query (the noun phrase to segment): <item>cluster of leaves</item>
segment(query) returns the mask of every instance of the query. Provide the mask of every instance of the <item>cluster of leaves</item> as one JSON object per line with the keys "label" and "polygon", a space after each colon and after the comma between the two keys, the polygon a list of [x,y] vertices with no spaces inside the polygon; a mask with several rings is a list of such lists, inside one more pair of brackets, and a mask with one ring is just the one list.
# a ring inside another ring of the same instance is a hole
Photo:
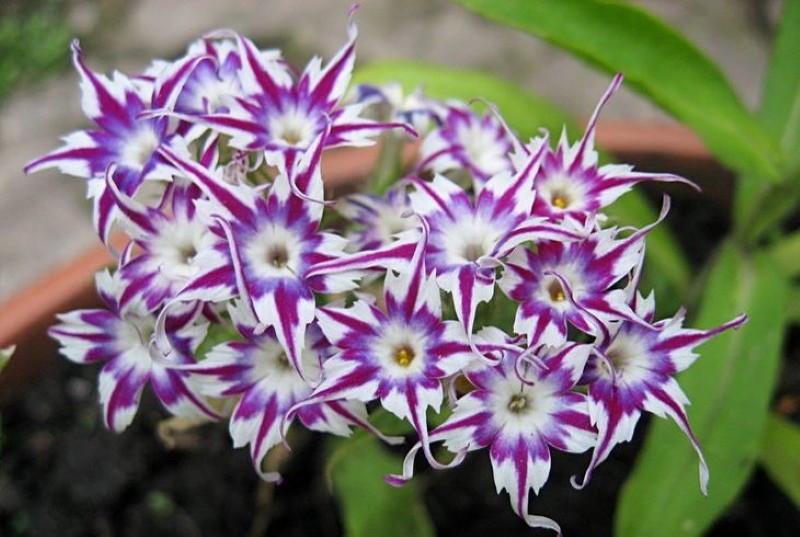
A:
{"label": "cluster of leaves", "polygon": [[36,0],[25,2],[4,2],[0,9],[0,87],[0,101],[7,96],[14,87],[23,82],[30,82],[46,74],[62,69],[68,54],[68,44],[71,37],[71,31],[63,16],[65,6],[63,1],[55,0]]}

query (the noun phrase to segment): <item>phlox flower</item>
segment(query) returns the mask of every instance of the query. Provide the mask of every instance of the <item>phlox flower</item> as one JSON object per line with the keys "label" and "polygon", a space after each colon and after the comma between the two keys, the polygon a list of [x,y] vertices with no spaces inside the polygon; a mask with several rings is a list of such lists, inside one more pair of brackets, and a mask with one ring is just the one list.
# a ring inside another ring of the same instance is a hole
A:
{"label": "phlox flower", "polygon": [[121,213],[120,223],[132,239],[125,251],[119,273],[126,285],[121,297],[121,301],[141,300],[149,311],[154,311],[175,297],[200,271],[194,263],[199,254],[211,249],[216,241],[215,236],[196,214],[195,201],[201,198],[202,192],[195,184],[177,179],[168,186],[158,207],[148,207],[127,196],[118,190],[111,179],[109,173],[107,177],[108,187]]}
{"label": "phlox flower", "polygon": [[[532,214],[555,219],[569,218],[584,222],[591,219],[600,211],[611,204],[638,183],[646,181],[669,182],[682,182],[698,190],[694,183],[674,174],[635,172],[632,166],[623,164],[609,164],[600,166],[594,144],[597,122],[602,109],[621,85],[623,78],[622,74],[617,74],[597,105],[587,125],[582,139],[570,146],[564,129],[556,149],[548,150],[543,158],[535,184],[537,194]],[[512,137],[515,148],[512,158],[518,164],[539,145],[536,139],[532,144],[533,148],[521,144],[516,138]]]}
{"label": "phlox flower", "polygon": [[218,237],[206,264],[198,256],[196,263],[199,273],[186,285],[177,298],[181,300],[209,300],[210,295],[217,301],[238,297],[249,307],[262,327],[271,327],[294,367],[303,375],[301,356],[306,326],[314,319],[316,309],[314,292],[327,293],[343,292],[355,288],[354,277],[360,275],[359,270],[378,267],[383,263],[407,260],[413,250],[413,244],[398,242],[381,251],[344,257],[345,239],[332,233],[318,230],[324,206],[304,200],[305,196],[322,197],[322,186],[319,165],[325,132],[300,162],[295,180],[304,197],[292,196],[287,170],[282,169],[264,196],[260,191],[246,184],[229,184],[222,181],[218,174],[167,148],[163,149],[164,158],[202,190],[209,199],[201,209],[213,223],[212,230]]}
{"label": "phlox flower", "polygon": [[[572,453],[581,453],[595,446],[596,434],[590,423],[587,396],[573,390],[580,379],[592,346],[570,343],[562,347],[538,351],[538,365],[530,365],[524,383],[516,373],[519,352],[507,351],[498,365],[473,368],[465,374],[474,388],[457,401],[452,415],[442,424],[430,432],[430,442],[442,441],[447,449],[454,453],[488,448],[497,492],[507,490],[513,510],[531,526],[549,528],[560,533],[560,527],[550,518],[529,514],[528,509],[530,490],[537,494],[548,478],[551,464],[550,447]],[[403,476],[389,476],[388,481],[396,485],[402,484],[412,476],[415,455],[420,448],[420,443],[411,449],[405,458]]]}
{"label": "phlox flower", "polygon": [[598,428],[598,441],[582,484],[588,483],[596,466],[604,460],[616,444],[631,440],[636,425],[643,411],[662,417],[669,416],[687,436],[698,455],[699,463],[700,486],[703,494],[707,494],[708,469],[699,444],[689,424],[685,408],[690,403],[673,376],[687,368],[698,358],[693,349],[726,330],[740,327],[747,319],[742,315],[716,328],[705,330],[683,328],[684,312],[679,312],[671,318],[655,322],[655,302],[653,294],[644,299],[637,291],[631,303],[635,313],[653,328],[625,320],[609,328],[610,336],[596,343],[595,356],[589,363],[583,382],[589,382],[589,405],[592,422]]}
{"label": "phlox flower", "polygon": [[159,147],[169,143],[175,133],[171,129],[167,118],[141,119],[140,115],[151,108],[171,107],[179,96],[185,80],[199,59],[189,58],[169,64],[156,83],[148,82],[146,78],[132,79],[118,72],[110,79],[104,75],[93,72],[85,65],[80,47],[76,39],[72,44],[73,62],[81,77],[82,107],[84,112],[96,125],[95,129],[78,131],[66,136],[62,147],[27,164],[25,168],[26,174],[54,167],[67,174],[87,179],[88,191],[94,202],[94,225],[102,240],[106,241],[117,210],[112,196],[103,177],[110,165],[115,164],[112,180],[122,193],[133,196],[145,180],[152,179],[170,180],[170,171],[156,152]]}
{"label": "phlox flower", "polygon": [[238,55],[241,65],[238,75],[244,95],[228,102],[227,110],[220,109],[212,113],[182,114],[169,110],[155,111],[151,115],[166,114],[211,128],[216,132],[230,136],[229,144],[236,149],[251,151],[262,151],[268,163],[275,166],[282,165],[289,171],[289,184],[295,195],[305,195],[296,185],[296,164],[324,131],[329,133],[322,138],[326,147],[370,145],[381,131],[391,128],[401,128],[415,134],[407,125],[399,123],[380,123],[360,117],[364,104],[340,104],[349,83],[355,59],[355,43],[357,32],[352,13],[348,27],[349,41],[323,68],[319,58],[312,59],[296,81],[286,64],[264,54],[249,40],[241,36],[236,36]]}
{"label": "phlox flower", "polygon": [[457,317],[470,337],[473,331],[476,310],[479,304],[491,300],[494,293],[496,268],[514,247],[524,241],[545,239],[558,240],[571,240],[579,238],[577,234],[560,226],[529,216],[534,197],[532,186],[542,152],[530,155],[526,167],[514,174],[503,172],[492,177],[474,199],[462,188],[440,174],[430,182],[413,178],[408,181],[415,189],[409,196],[413,210],[427,221],[431,231],[426,252],[427,267],[436,273],[436,280],[440,288],[452,294]]}
{"label": "phlox flower", "polygon": [[[264,458],[270,449],[282,441],[281,424],[290,408],[310,395],[313,388],[292,366],[282,346],[271,329],[258,333],[257,322],[250,311],[240,305],[228,307],[232,322],[243,337],[242,341],[225,342],[214,347],[200,363],[181,367],[192,374],[205,394],[217,397],[240,397],[231,414],[229,425],[230,434],[236,448],[248,445],[255,470],[266,481],[280,481],[279,473],[264,471],[262,467]],[[350,426],[356,425],[380,435],[368,422],[365,404],[357,401],[340,400],[305,406],[296,413],[302,424],[312,430],[347,436],[351,434]],[[304,371],[311,377],[317,378],[324,359],[328,358],[330,346],[316,325],[312,323],[306,332],[301,358]],[[402,439],[384,438],[391,442]]]}
{"label": "phlox flower", "polygon": [[[119,271],[113,276],[104,270],[96,275],[97,291],[107,309],[78,310],[57,316],[60,322],[49,330],[49,334],[59,342],[62,354],[72,361],[83,364],[106,362],[99,375],[99,388],[104,422],[109,429],[120,432],[128,427],[137,411],[143,388],[150,383],[157,398],[173,415],[188,417],[199,416],[214,419],[219,417],[199,393],[186,372],[172,369],[150,357],[150,345],[157,318],[139,302],[121,302],[125,285],[118,276]],[[198,315],[200,309],[193,306],[173,310],[164,320],[175,364],[194,363],[194,352],[205,337],[207,325]]]}
{"label": "phlox flower", "polygon": [[367,402],[379,399],[382,407],[398,417],[409,421],[420,438],[424,452],[431,464],[438,468],[446,467],[435,460],[428,447],[426,409],[431,408],[438,412],[443,401],[442,379],[453,375],[471,361],[472,353],[461,329],[455,321],[442,321],[439,291],[432,276],[427,275],[423,253],[427,236],[423,234],[411,263],[412,268],[397,275],[390,271],[386,274],[384,295],[385,311],[360,298],[350,308],[326,307],[318,308],[317,321],[324,335],[340,351],[324,362],[322,368],[322,380],[307,400],[297,404],[293,411],[297,412],[308,405],[334,400],[347,399]]}
{"label": "phlox flower", "polygon": [[358,227],[350,231],[348,235],[352,249],[359,250],[372,250],[390,244],[394,240],[396,235],[417,227],[418,223],[416,219],[409,217],[411,209],[405,185],[401,184],[389,189],[383,197],[375,194],[361,193],[346,196],[337,205],[337,210]]}
{"label": "phlox flower", "polygon": [[559,346],[567,341],[568,324],[590,335],[599,335],[609,322],[622,319],[643,323],[630,308],[625,291],[617,287],[641,265],[645,235],[667,215],[670,200],[665,197],[661,214],[656,222],[619,239],[620,229],[610,228],[593,232],[584,239],[570,242],[544,241],[537,243],[535,251],[523,246],[516,247],[505,264],[506,269],[498,283],[508,297],[519,303],[514,324],[514,332],[526,336],[530,346],[546,345]]}
{"label": "phlox flower", "polygon": [[440,115],[441,125],[430,132],[425,138],[420,149],[420,157],[416,168],[421,172],[443,173],[457,169],[463,169],[470,173],[478,191],[490,177],[505,171],[511,171],[512,167],[509,155],[512,145],[508,132],[492,113],[488,112],[480,116],[463,103],[450,103]]}

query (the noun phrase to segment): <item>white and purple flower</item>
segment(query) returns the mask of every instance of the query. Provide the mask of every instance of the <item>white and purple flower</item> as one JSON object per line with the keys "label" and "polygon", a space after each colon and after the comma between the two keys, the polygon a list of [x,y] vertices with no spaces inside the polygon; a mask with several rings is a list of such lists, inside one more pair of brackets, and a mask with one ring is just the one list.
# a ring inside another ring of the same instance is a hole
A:
{"label": "white and purple flower", "polygon": [[547,345],[559,346],[567,342],[568,324],[589,335],[598,336],[610,322],[623,319],[644,324],[630,308],[625,291],[618,286],[634,273],[641,264],[645,235],[666,216],[670,202],[665,198],[661,215],[656,222],[623,238],[617,238],[621,230],[614,228],[597,231],[580,241],[564,242],[550,240],[537,243],[535,251],[523,246],[517,247],[508,258],[505,271],[498,283],[508,297],[519,303],[514,325],[514,332],[527,337],[529,346]]}
{"label": "white and purple flower", "polygon": [[382,407],[398,417],[409,421],[419,436],[424,452],[431,464],[439,468],[445,467],[432,458],[427,439],[426,409],[432,408],[439,413],[444,395],[441,380],[453,375],[470,362],[473,355],[460,327],[453,321],[442,321],[439,291],[433,278],[426,273],[424,254],[427,232],[415,251],[411,270],[395,276],[391,271],[386,274],[384,298],[385,312],[363,300],[358,300],[349,308],[323,307],[318,310],[317,317],[320,328],[333,345],[341,350],[323,363],[322,380],[307,400],[298,404],[293,411],[301,411],[305,406],[333,400],[348,399],[367,402],[379,399]]}
{"label": "white and purple flower", "polygon": [[[442,442],[453,453],[489,448],[495,483],[498,494],[504,489],[508,492],[513,510],[531,526],[549,528],[561,533],[558,525],[549,518],[530,514],[528,508],[530,490],[537,494],[548,478],[551,464],[550,447],[572,453],[581,453],[594,447],[596,435],[590,421],[586,395],[575,391],[592,347],[571,343],[559,348],[552,348],[540,353],[538,360],[543,366],[530,365],[525,383],[517,375],[518,352],[507,352],[497,366],[487,366],[471,370],[465,376],[475,388],[457,401],[452,415],[441,425],[430,432],[430,442]],[[404,463],[403,476],[389,476],[388,482],[399,485],[411,478],[417,445],[409,453]]]}
{"label": "white and purple flower", "polygon": [[[120,298],[126,288],[117,273],[113,276],[104,271],[97,274],[96,280],[98,293],[108,309],[77,310],[58,316],[60,323],[50,329],[49,334],[59,342],[62,354],[72,361],[83,364],[106,362],[100,373],[99,386],[104,422],[109,429],[119,432],[127,428],[135,416],[145,384],[150,383],[157,398],[175,416],[215,418],[219,416],[198,391],[187,372],[170,368],[152,359],[150,353],[151,339],[155,331],[156,317],[139,302],[122,302]],[[194,362],[194,352],[206,336],[207,322],[198,317],[199,309],[195,307],[185,307],[180,310],[174,310],[165,319],[174,363],[185,365]]]}
{"label": "white and purple flower", "polygon": [[512,147],[512,142],[507,131],[490,111],[481,116],[465,105],[453,103],[447,106],[441,116],[441,126],[433,130],[426,136],[420,149],[420,158],[416,168],[421,172],[444,173],[454,170],[466,170],[473,180],[478,191],[488,179],[500,173],[513,170],[509,154]]}
{"label": "white and purple flower", "polygon": [[[399,85],[361,86],[344,98],[354,65],[356,30],[351,10],[347,44],[325,65],[315,57],[299,75],[273,50],[259,50],[253,42],[228,30],[205,35],[175,62],[155,62],[142,75],[109,77],[89,71],[75,42],[72,56],[81,78],[84,110],[96,127],[67,136],[62,147],[29,163],[26,172],[54,167],[87,180],[97,229],[105,243],[115,221],[130,236],[114,274],[100,272],[96,285],[106,308],[69,312],[50,330],[68,359],[82,364],[105,362],[98,381],[105,425],[118,432],[130,425],[148,382],[167,411],[179,416],[218,418],[218,408],[231,411],[229,426],[235,448],[248,446],[256,473],[270,482],[281,478],[264,467],[264,458],[295,422],[313,430],[348,436],[355,425],[391,444],[403,439],[385,436],[370,423],[367,409],[380,407],[411,424],[418,440],[404,460],[402,474],[386,477],[397,486],[411,478],[419,450],[436,470],[457,466],[470,451],[488,448],[497,491],[507,490],[513,510],[531,526],[560,530],[553,520],[529,513],[530,492],[538,493],[549,477],[552,448],[572,453],[593,452],[580,489],[617,444],[630,439],[642,411],[673,418],[698,452],[703,492],[708,478],[706,464],[685,412],[688,402],[673,376],[695,361],[694,347],[745,321],[743,316],[710,330],[683,329],[683,312],[656,322],[652,295],[644,299],[638,290],[647,233],[667,216],[668,198],[657,221],[641,229],[607,227],[601,210],[642,180],[689,182],[672,174],[636,173],[627,165],[599,165],[594,139],[598,116],[623,79],[618,74],[597,106],[581,140],[570,146],[564,133],[554,150],[546,134],[523,146],[494,107],[481,116],[463,104],[426,99],[418,90],[404,98]],[[322,154],[329,147],[369,145],[387,128],[415,132],[409,123],[427,132],[414,173],[434,178],[402,177],[381,196],[355,193],[337,208],[348,221],[323,219],[332,202],[324,201]],[[494,304],[477,320],[480,305],[496,300],[495,283],[516,305],[514,321],[493,317]],[[447,464],[435,459],[431,444],[440,442],[455,455]],[[445,423],[429,431],[428,409],[442,414]]]}
{"label": "white and purple flower", "polygon": [[592,423],[598,428],[598,442],[581,486],[588,482],[596,466],[606,459],[614,446],[624,441],[630,441],[642,412],[649,412],[660,417],[670,417],[687,436],[698,454],[701,492],[707,494],[708,469],[697,439],[691,429],[685,407],[690,403],[673,376],[688,368],[699,356],[692,350],[725,330],[741,326],[747,319],[742,315],[716,328],[705,330],[683,328],[684,312],[679,312],[670,319],[655,321],[655,302],[653,294],[644,299],[637,291],[631,307],[651,328],[625,320],[610,329],[610,337],[598,343],[594,351],[595,356],[589,363],[582,382],[589,382],[589,406]]}
{"label": "white and purple flower", "polygon": [[[200,389],[208,395],[223,398],[240,396],[232,412],[229,424],[230,435],[236,448],[249,445],[255,471],[266,481],[280,481],[280,474],[262,470],[263,460],[270,449],[282,441],[281,426],[289,410],[297,403],[308,398],[314,387],[301,377],[289,361],[285,351],[272,330],[258,333],[256,320],[248,309],[240,306],[229,307],[231,318],[244,340],[223,343],[214,347],[202,362],[185,368],[200,382]],[[302,407],[297,413],[300,422],[309,429],[349,437],[353,425],[360,426],[376,434],[381,434],[368,423],[366,406],[358,401],[340,400]],[[310,377],[318,378],[323,361],[328,357],[330,346],[316,325],[311,324],[306,332],[302,355],[303,369]]]}
{"label": "white and purple flower", "polygon": [[431,183],[414,178],[408,181],[416,188],[409,196],[413,210],[426,220],[431,230],[426,259],[429,269],[436,272],[436,280],[440,288],[452,294],[457,316],[468,336],[472,336],[476,311],[479,304],[491,300],[495,286],[496,268],[515,246],[525,241],[549,239],[556,241],[578,239],[579,235],[558,225],[530,216],[534,195],[532,187],[542,151],[531,155],[525,167],[514,175],[504,172],[490,178],[473,201],[466,191],[442,175],[437,175]]}
{"label": "white and purple flower", "polygon": [[82,107],[84,112],[95,124],[97,129],[77,131],[65,137],[63,147],[34,160],[25,166],[25,172],[30,173],[54,167],[67,174],[88,179],[88,192],[94,201],[94,219],[95,227],[103,241],[107,241],[116,210],[115,204],[104,177],[108,168],[114,164],[113,181],[120,191],[132,197],[146,179],[169,180],[170,171],[155,150],[169,143],[175,133],[170,129],[168,117],[143,119],[139,116],[152,107],[159,108],[172,106],[179,96],[186,79],[200,59],[188,58],[170,65],[159,78],[157,83],[150,83],[143,79],[134,80],[118,72],[112,78],[93,72],[85,65],[79,44],[75,40],[72,45],[73,61],[81,77]]}

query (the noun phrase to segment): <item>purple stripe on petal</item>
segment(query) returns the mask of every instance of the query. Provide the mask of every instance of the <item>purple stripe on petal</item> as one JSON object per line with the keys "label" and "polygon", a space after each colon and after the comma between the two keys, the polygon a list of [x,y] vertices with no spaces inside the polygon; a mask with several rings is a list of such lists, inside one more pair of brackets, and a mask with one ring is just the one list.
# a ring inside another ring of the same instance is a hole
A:
{"label": "purple stripe on petal", "polygon": [[211,197],[217,200],[238,219],[253,219],[253,207],[241,198],[239,194],[216,178],[206,169],[194,162],[184,159],[167,146],[161,146],[158,151],[168,162],[184,173],[200,187]]}

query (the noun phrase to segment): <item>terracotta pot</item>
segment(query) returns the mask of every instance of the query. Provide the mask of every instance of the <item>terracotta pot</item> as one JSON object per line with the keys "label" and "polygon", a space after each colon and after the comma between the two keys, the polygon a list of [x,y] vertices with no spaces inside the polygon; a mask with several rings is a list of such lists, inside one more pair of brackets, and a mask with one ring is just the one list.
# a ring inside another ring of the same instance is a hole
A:
{"label": "terracotta pot", "polygon": [[[98,246],[59,268],[14,296],[0,307],[0,348],[13,344],[17,345],[16,352],[0,377],[0,404],[11,399],[37,377],[38,372],[54,360],[57,354],[57,344],[46,335],[47,328],[54,324],[57,313],[80,308],[98,307],[92,276],[100,269],[113,263],[113,259],[102,246]],[[599,146],[643,171],[669,171],[692,179],[704,187],[704,195],[728,207],[733,175],[720,166],[691,131],[680,126],[643,124],[624,122],[604,122],[598,126],[597,141]],[[378,148],[334,150],[325,155],[323,164],[326,187],[336,193],[353,187],[367,178],[378,157]],[[408,158],[412,158],[413,148],[409,148]]]}

